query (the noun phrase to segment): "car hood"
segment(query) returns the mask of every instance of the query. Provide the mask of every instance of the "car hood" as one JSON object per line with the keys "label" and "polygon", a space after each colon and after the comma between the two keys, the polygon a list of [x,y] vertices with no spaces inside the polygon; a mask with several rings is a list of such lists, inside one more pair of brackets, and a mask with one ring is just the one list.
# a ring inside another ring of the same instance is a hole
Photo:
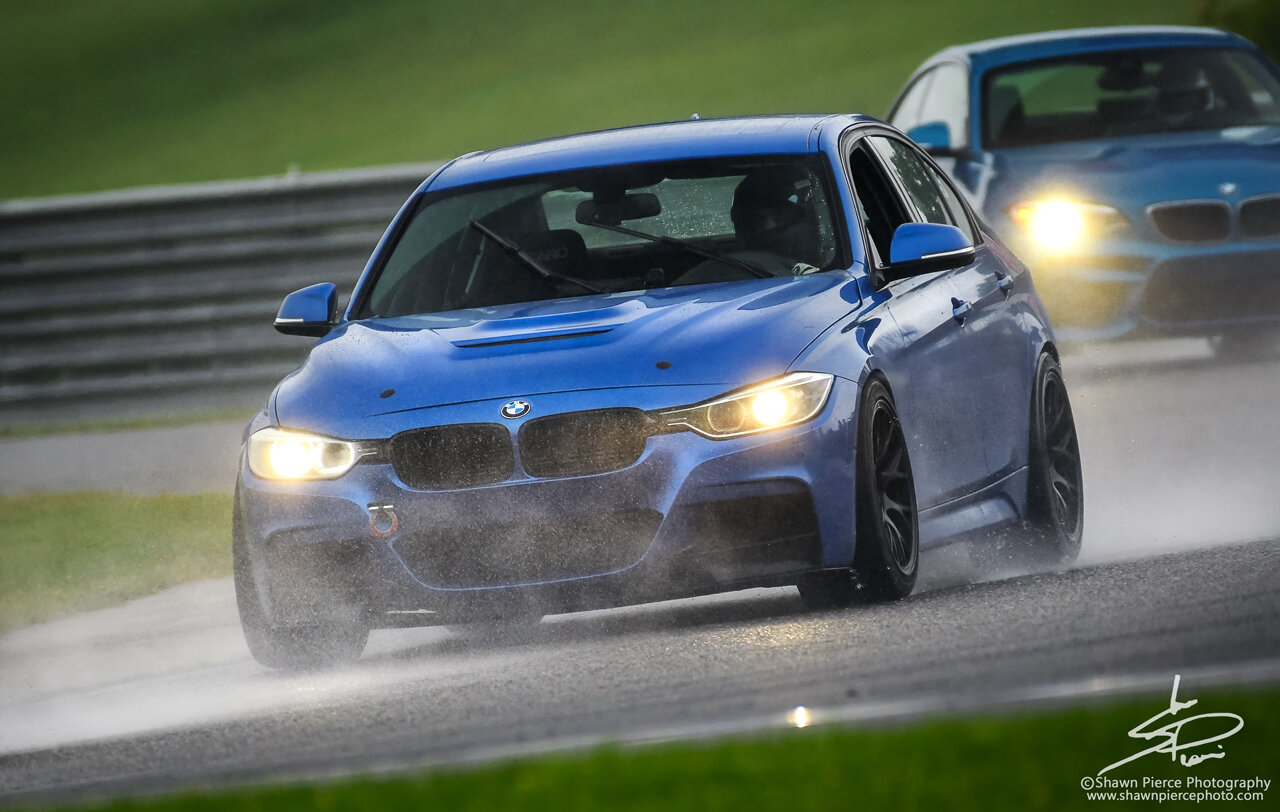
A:
{"label": "car hood", "polygon": [[467,402],[590,389],[717,384],[727,389],[782,373],[815,337],[858,305],[856,282],[841,272],[806,277],[757,280],[522,304],[449,313],[354,322],[343,325],[317,344],[302,367],[280,384],[274,399],[279,424],[340,435],[359,434],[361,418]]}
{"label": "car hood", "polygon": [[984,208],[989,217],[1007,210],[1009,206],[1021,200],[1063,193],[1092,202],[1105,203],[1132,211],[1160,201],[1194,199],[1240,199],[1257,195],[1280,193],[1280,127],[1243,127],[1223,130],[1185,132],[1004,150],[994,155],[995,174]]}

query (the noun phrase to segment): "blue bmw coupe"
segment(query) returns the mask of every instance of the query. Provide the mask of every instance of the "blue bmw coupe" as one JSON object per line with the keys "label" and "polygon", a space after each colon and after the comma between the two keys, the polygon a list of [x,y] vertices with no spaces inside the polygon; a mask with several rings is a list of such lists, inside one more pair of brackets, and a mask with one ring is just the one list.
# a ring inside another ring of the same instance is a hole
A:
{"label": "blue bmw coupe", "polygon": [[805,602],[818,607],[901,598],[914,589],[921,549],[972,538],[1049,564],[1070,561],[1080,546],[1083,506],[1077,438],[1052,332],[1026,269],[982,224],[933,161],[898,132],[873,118],[844,115],[695,120],[580,135],[463,156],[435,172],[406,202],[374,252],[343,313],[333,284],[318,284],[286,297],[275,325],[283,333],[321,337],[302,366],[280,383],[248,428],[234,510],[235,583],[244,633],[254,657],[272,667],[307,667],[357,657],[373,628],[522,618],[764,585],[797,585]]}
{"label": "blue bmw coupe", "polygon": [[1280,330],[1280,69],[1244,38],[1211,29],[1171,27],[1121,27],[1062,31],[986,41],[950,48],[928,59],[909,80],[887,118],[941,160],[982,215],[1029,264],[1063,340],[1187,334],[1207,336],[1224,355],[1272,350]]}

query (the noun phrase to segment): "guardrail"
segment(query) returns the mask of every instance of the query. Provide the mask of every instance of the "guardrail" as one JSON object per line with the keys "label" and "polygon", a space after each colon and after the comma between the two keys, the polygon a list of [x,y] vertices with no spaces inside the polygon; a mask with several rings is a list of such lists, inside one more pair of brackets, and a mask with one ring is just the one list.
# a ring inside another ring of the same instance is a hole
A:
{"label": "guardrail", "polygon": [[0,202],[0,410],[5,422],[109,414],[144,415],[180,406],[260,402],[274,382],[298,365],[313,341],[277,334],[270,324],[284,294],[318,281],[332,281],[348,293],[387,224],[408,195],[439,164],[415,164],[374,169],[287,175],[275,178],[124,191],[72,197]]}

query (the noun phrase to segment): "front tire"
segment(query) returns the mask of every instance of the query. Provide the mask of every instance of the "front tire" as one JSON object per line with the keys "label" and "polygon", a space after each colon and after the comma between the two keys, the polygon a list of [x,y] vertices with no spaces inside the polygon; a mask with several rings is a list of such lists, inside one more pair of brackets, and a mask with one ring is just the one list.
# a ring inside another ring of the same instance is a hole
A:
{"label": "front tire", "polygon": [[249,651],[256,661],[269,668],[292,670],[312,670],[354,661],[360,657],[366,644],[369,631],[368,625],[353,618],[335,619],[304,625],[284,625],[274,623],[267,613],[257,586],[239,513],[237,508],[233,517],[233,577],[241,626]]}
{"label": "front tire", "polygon": [[856,497],[857,531],[852,572],[830,571],[817,574],[799,585],[802,598],[813,608],[846,607],[855,600],[886,601],[899,599],[910,594],[917,580],[919,557],[918,519],[914,483],[907,446],[890,392],[882,380],[873,377],[866,385],[859,414],[856,461],[857,493]]}

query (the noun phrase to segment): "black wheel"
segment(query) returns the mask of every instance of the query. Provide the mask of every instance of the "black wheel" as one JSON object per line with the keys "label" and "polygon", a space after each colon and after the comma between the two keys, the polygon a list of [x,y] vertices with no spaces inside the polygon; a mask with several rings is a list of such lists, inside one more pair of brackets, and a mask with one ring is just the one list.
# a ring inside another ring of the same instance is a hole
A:
{"label": "black wheel", "polygon": [[895,600],[910,594],[916,582],[919,558],[918,520],[914,484],[906,441],[889,390],[880,379],[872,379],[865,388],[859,416],[856,461],[857,491],[857,533],[852,572],[831,571],[817,574],[799,585],[802,597],[810,605],[817,608],[846,606],[856,598],[871,601]]}
{"label": "black wheel", "polygon": [[1033,563],[1054,566],[1068,564],[1076,558],[1080,550],[1083,526],[1083,482],[1077,433],[1066,388],[1058,361],[1046,352],[1040,357],[1032,400],[1027,519],[1031,532],[1029,556]]}
{"label": "black wheel", "polygon": [[304,625],[281,625],[272,622],[265,609],[257,587],[247,549],[247,542],[242,533],[239,514],[237,509],[233,519],[233,571],[238,610],[243,633],[251,655],[261,664],[271,668],[295,670],[310,670],[353,661],[359,658],[365,646],[369,631],[368,625],[354,618],[338,619]]}

